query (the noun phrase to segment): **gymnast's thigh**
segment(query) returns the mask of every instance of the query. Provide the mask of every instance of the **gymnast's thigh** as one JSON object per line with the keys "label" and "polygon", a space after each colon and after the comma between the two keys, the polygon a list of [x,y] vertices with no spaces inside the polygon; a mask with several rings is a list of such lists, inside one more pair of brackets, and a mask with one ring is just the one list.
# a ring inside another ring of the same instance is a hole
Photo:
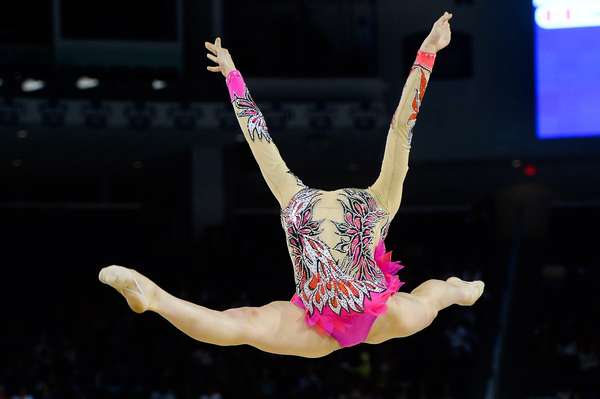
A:
{"label": "gymnast's thigh", "polygon": [[435,317],[435,313],[429,305],[420,298],[408,293],[402,292],[397,292],[388,299],[387,303],[387,311],[378,317],[374,323],[365,342],[371,344],[377,344],[395,338],[399,338],[409,336],[423,329],[429,325]]}
{"label": "gymnast's thigh", "polygon": [[257,312],[256,321],[261,333],[254,337],[252,345],[258,348],[272,353],[294,355],[308,357],[319,357],[324,356],[340,348],[338,342],[330,336],[320,333],[314,328],[306,324],[305,317],[305,311],[288,301],[275,301],[261,307],[255,308]]}

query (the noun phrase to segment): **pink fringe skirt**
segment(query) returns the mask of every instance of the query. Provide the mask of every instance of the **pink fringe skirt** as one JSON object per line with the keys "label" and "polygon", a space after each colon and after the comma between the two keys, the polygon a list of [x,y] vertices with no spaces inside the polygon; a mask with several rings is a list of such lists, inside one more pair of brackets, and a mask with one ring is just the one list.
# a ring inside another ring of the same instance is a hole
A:
{"label": "pink fringe skirt", "polygon": [[[404,267],[400,262],[391,260],[392,251],[386,252],[384,240],[380,240],[375,249],[374,257],[377,264],[384,274],[387,286],[386,290],[380,293],[370,293],[370,299],[365,297],[363,313],[341,311],[340,315],[333,312],[329,307],[324,307],[322,314],[315,310],[311,316],[307,310],[304,318],[309,326],[316,328],[318,332],[329,335],[338,341],[342,347],[348,347],[356,345],[362,342],[366,339],[373,324],[379,315],[383,314],[387,309],[386,303],[389,297],[399,290],[404,283],[395,274]],[[302,301],[295,293],[291,300],[294,304],[306,310]]]}

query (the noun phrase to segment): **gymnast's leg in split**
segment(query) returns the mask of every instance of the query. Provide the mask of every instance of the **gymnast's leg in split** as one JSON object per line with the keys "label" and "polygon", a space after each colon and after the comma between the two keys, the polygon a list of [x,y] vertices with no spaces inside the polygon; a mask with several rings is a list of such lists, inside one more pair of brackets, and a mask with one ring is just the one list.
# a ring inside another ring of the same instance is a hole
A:
{"label": "gymnast's leg in split", "polygon": [[[408,159],[413,127],[432,71],[436,53],[450,43],[450,14],[446,13],[436,21],[418,53],[390,126],[380,175],[368,189],[345,189],[328,192],[307,187],[288,169],[270,135],[262,114],[254,102],[227,49],[222,48],[220,38],[213,43],[206,42],[207,57],[217,65],[208,67],[209,71],[224,74],[236,116],[252,152],[268,185],[281,206],[288,247],[293,261],[297,292],[292,301],[275,301],[260,307],[245,307],[216,311],[175,297],[135,270],[119,266],[104,267],[100,272],[98,279],[114,288],[124,296],[132,310],[138,313],[149,311],[157,313],[187,335],[198,341],[221,346],[249,345],[270,353],[314,358],[325,356],[341,348],[361,343],[378,344],[394,338],[406,337],[428,327],[440,311],[454,304],[464,306],[472,306],[483,293],[484,285],[481,281],[467,282],[455,277],[445,280],[428,280],[409,293],[398,292],[401,283],[395,273],[400,266],[386,257],[383,243],[389,223],[399,209],[404,178],[408,170]],[[325,237],[326,231],[319,226],[327,221],[339,230],[335,234],[346,239],[335,246],[345,251],[343,262],[334,258],[326,242],[336,237]],[[339,209],[321,205],[321,199],[333,195],[340,201],[324,202],[341,204]]]}
{"label": "gymnast's leg in split", "polygon": [[[109,266],[101,270],[99,277],[101,281],[113,287],[124,296],[132,310],[138,313],[149,311],[157,313],[183,332],[195,340],[220,346],[249,345],[270,353],[313,358],[325,356],[341,348],[335,339],[319,333],[304,322],[304,311],[287,301],[275,301],[263,306],[234,308],[222,311],[213,310],[175,297],[135,270],[119,266]],[[447,280],[428,280],[409,293],[399,292],[388,299],[388,310],[377,319],[365,343],[380,343],[390,339],[409,336],[429,326],[439,311],[453,304],[466,306],[471,305],[480,297],[483,288],[480,284],[467,282],[454,277]]]}

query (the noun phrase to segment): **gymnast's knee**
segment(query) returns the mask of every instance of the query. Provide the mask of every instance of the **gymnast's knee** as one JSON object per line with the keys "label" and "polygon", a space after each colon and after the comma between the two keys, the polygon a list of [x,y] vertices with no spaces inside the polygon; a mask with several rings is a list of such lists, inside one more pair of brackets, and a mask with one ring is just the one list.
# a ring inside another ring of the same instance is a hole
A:
{"label": "gymnast's knee", "polygon": [[427,326],[431,325],[433,321],[437,318],[439,311],[437,304],[429,303],[428,304],[425,308],[425,322],[426,326]]}
{"label": "gymnast's knee", "polygon": [[421,315],[424,328],[430,326],[437,316],[439,312],[439,308],[437,304],[428,297],[421,297],[417,296],[416,299],[421,303],[422,315]]}
{"label": "gymnast's knee", "polygon": [[231,327],[228,332],[229,337],[228,341],[231,341],[230,345],[236,345],[251,344],[256,341],[259,336],[263,333],[261,325],[259,321],[260,312],[258,308],[254,307],[239,307],[225,310],[221,312],[231,317]]}
{"label": "gymnast's knee", "polygon": [[[384,326],[384,330],[389,328],[389,334],[393,334],[393,337],[406,337],[414,334],[422,330],[432,324],[438,314],[438,308],[424,297],[406,293],[398,293],[391,298],[394,311],[392,312],[391,323],[388,328]],[[383,333],[383,340],[376,343],[382,342],[389,338],[386,333]]]}

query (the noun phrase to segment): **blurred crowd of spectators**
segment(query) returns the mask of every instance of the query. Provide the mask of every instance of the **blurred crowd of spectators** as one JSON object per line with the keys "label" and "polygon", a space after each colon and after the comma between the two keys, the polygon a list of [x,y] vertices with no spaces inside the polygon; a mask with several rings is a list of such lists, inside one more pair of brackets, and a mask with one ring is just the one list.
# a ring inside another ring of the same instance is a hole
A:
{"label": "blurred crowd of spectators", "polygon": [[598,212],[585,211],[587,220],[583,220],[581,210],[565,211],[555,210],[551,229],[547,242],[526,243],[519,264],[517,290],[511,311],[512,338],[510,343],[511,353],[507,358],[506,373],[516,386],[520,386],[528,399],[600,399],[600,291],[597,286],[600,276],[600,256],[582,234],[574,234],[574,228],[583,229],[587,223],[595,225],[598,221]]}
{"label": "blurred crowd of spectators", "polygon": [[600,398],[600,318],[600,309],[597,305],[600,301],[596,285],[600,275],[600,269],[595,265],[559,264],[544,264],[538,270],[538,289],[529,292],[530,300],[533,304],[524,304],[530,315],[516,320],[523,321],[524,334],[518,347],[522,348],[518,357],[519,368],[523,368],[522,376],[527,376],[523,381],[532,397],[538,398],[545,397],[576,399]]}

